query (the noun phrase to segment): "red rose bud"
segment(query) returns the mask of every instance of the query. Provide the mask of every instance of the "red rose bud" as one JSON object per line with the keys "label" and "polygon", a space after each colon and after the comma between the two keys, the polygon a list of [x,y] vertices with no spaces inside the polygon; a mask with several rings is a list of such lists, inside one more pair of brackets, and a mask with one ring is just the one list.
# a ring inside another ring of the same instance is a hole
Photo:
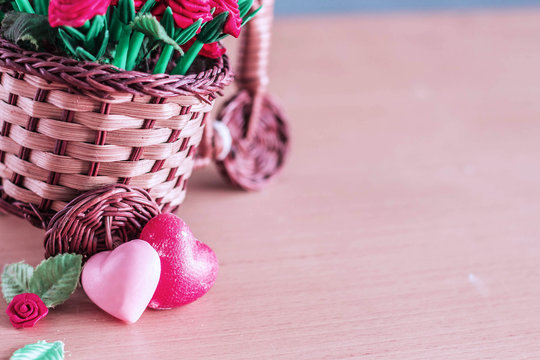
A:
{"label": "red rose bud", "polygon": [[80,27],[88,20],[97,15],[104,15],[112,1],[110,0],[50,0],[49,7],[49,22],[52,27],[65,26]]}
{"label": "red rose bud", "polygon": [[15,296],[7,307],[6,312],[12,325],[16,328],[33,327],[37,322],[48,314],[48,309],[47,307],[37,294],[30,293],[25,293]]}

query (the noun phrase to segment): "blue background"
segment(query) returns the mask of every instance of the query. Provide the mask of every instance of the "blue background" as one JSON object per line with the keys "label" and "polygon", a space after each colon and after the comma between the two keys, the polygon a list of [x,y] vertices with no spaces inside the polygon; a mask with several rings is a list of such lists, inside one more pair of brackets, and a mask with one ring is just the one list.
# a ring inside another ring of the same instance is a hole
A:
{"label": "blue background", "polygon": [[521,7],[540,6],[540,0],[276,0],[276,13],[284,15],[297,14],[322,13],[365,12],[383,12],[404,11],[458,9],[508,8],[517,7]]}

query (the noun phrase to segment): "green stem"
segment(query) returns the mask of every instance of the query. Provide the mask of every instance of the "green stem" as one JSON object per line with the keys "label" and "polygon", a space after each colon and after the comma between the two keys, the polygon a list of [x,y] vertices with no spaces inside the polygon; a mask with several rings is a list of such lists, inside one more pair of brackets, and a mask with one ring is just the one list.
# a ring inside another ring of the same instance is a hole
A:
{"label": "green stem", "polygon": [[188,70],[199,53],[204,45],[201,41],[196,40],[189,49],[177,64],[171,73],[172,74],[177,75],[175,74],[185,75]]}
{"label": "green stem", "polygon": [[153,73],[156,74],[161,73],[165,73],[168,65],[172,56],[174,49],[172,45],[165,45],[155,66]]}
{"label": "green stem", "polygon": [[47,0],[35,0],[34,3],[34,5],[36,13],[43,15],[47,15],[48,13],[48,9],[49,1]]}
{"label": "green stem", "polygon": [[22,12],[30,13],[31,14],[35,14],[35,12],[30,3],[28,0],[15,0],[19,8]]}
{"label": "green stem", "polygon": [[111,40],[116,42],[120,40],[120,36],[122,35],[122,28],[121,23],[115,13],[111,15],[113,17],[110,32]]}
{"label": "green stem", "polygon": [[137,58],[139,54],[145,36],[142,32],[135,31],[132,35],[130,40],[128,56],[127,57],[126,70],[133,70],[135,67]]}
{"label": "green stem", "polygon": [[16,1],[11,1],[11,5],[12,5],[14,11],[19,12],[21,12],[21,10],[18,5]]}
{"label": "green stem", "polygon": [[131,28],[128,26],[124,26],[120,40],[116,48],[116,52],[113,61],[113,65],[118,67],[124,69],[126,68],[126,64],[129,47],[130,39]]}

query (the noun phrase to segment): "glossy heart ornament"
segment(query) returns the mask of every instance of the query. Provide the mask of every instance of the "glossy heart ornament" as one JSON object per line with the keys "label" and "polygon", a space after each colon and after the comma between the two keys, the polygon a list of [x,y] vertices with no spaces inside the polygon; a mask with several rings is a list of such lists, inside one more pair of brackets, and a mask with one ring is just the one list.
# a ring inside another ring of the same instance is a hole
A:
{"label": "glossy heart ornament", "polygon": [[133,240],[119,246],[114,250],[97,253],[88,260],[84,266],[81,279],[83,288],[90,299],[103,310],[115,317],[132,324],[138,320],[147,307],[157,287],[160,277],[161,270],[160,259],[156,251],[146,241],[138,240]]}
{"label": "glossy heart ornament", "polygon": [[218,268],[218,260],[211,248],[196,239],[185,222],[174,214],[160,214],[148,222],[141,232],[140,238],[149,242],[159,255],[161,262],[161,276],[158,287],[148,307],[155,309],[167,309],[183,305],[194,301],[209,291],[216,279]]}

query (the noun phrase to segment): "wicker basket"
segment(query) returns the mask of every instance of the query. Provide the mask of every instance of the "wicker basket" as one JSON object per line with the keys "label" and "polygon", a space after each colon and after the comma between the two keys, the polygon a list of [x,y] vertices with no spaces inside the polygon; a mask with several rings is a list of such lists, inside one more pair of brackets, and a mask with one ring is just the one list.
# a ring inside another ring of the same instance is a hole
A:
{"label": "wicker basket", "polygon": [[215,97],[231,80],[226,57],[217,61],[204,71],[186,76],[121,71],[109,65],[82,62],[49,54],[25,51],[4,39],[0,39],[0,163],[1,192],[0,208],[13,214],[27,218],[34,225],[45,228],[53,215],[64,208],[69,202],[86,191],[117,183],[145,188],[162,209],[169,212],[181,203],[185,195],[187,181],[192,171],[194,154],[202,136],[207,114],[212,108]]}

